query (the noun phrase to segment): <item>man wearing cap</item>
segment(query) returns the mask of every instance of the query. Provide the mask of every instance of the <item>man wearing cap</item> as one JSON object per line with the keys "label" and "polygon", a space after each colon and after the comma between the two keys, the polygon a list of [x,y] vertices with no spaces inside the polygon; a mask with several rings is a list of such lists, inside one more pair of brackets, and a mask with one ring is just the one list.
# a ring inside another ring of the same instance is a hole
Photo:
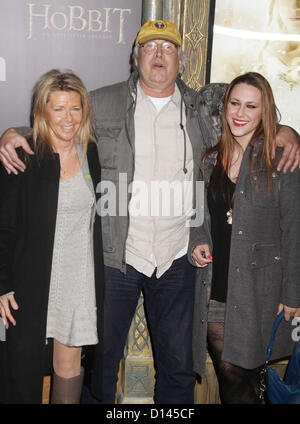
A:
{"label": "man wearing cap", "polygon": [[[103,191],[102,222],[106,284],[104,314],[103,403],[114,403],[119,366],[131,322],[142,290],[144,297],[144,305],[153,349],[156,373],[155,402],[169,404],[193,403],[195,378],[192,357],[192,328],[194,297],[195,269],[187,262],[187,253],[196,246],[190,236],[190,216],[195,204],[195,181],[199,175],[201,158],[208,147],[215,143],[219,128],[218,112],[221,108],[225,84],[213,84],[198,95],[177,76],[182,65],[180,56],[181,36],[174,24],[159,20],[145,23],[138,34],[134,50],[134,69],[128,81],[101,88],[91,92],[95,133],[97,137],[103,182],[113,183],[116,214],[103,212],[110,198],[106,197],[109,184]],[[192,187],[184,193],[184,211],[180,214],[170,210],[163,214],[164,196],[152,195],[153,183],[165,184],[170,188],[175,181],[179,186]],[[10,132],[7,138],[19,138],[18,145],[28,148],[20,137]],[[151,207],[158,201],[156,212]],[[141,205],[148,207],[141,212]],[[0,155],[3,159],[2,149]]]}
{"label": "man wearing cap", "polygon": [[[143,25],[136,39],[134,54],[135,69],[128,81],[91,92],[91,98],[102,166],[103,180],[117,181],[120,173],[124,173],[131,188],[129,195],[129,216],[103,217],[103,231],[106,271],[105,327],[103,380],[104,402],[113,401],[118,370],[128,332],[141,292],[144,296],[144,304],[153,350],[156,373],[155,403],[193,403],[195,378],[192,360],[192,325],[195,271],[186,259],[189,237],[188,217],[184,215],[176,216],[172,214],[150,213],[156,198],[151,201],[151,186],[152,182],[172,184],[175,180],[181,183],[193,181],[193,157],[197,154],[200,159],[199,129],[195,103],[195,92],[188,88],[180,79],[175,83],[181,64],[178,53],[181,43],[181,36],[174,24],[163,21],[154,21]],[[141,185],[149,196],[141,201],[149,204],[148,213],[139,215],[133,212],[141,194],[138,189]],[[192,209],[192,193],[187,201]],[[158,204],[158,210],[164,205]]]}

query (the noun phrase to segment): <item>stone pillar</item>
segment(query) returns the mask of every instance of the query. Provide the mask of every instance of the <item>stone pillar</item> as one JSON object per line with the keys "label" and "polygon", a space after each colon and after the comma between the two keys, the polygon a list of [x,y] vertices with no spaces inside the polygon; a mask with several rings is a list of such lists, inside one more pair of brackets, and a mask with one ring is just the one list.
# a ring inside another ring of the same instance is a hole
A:
{"label": "stone pillar", "polygon": [[159,19],[163,19],[175,23],[180,29],[180,20],[183,9],[184,0],[143,0],[142,20],[142,24],[147,21],[151,21]]}
{"label": "stone pillar", "polygon": [[163,5],[163,18],[164,20],[169,21],[173,23],[177,26],[180,31],[181,29],[181,17],[182,17],[184,1],[180,0],[175,1],[173,0],[164,0]]}
{"label": "stone pillar", "polygon": [[142,5],[142,24],[146,22],[147,21],[152,21],[163,18],[163,5],[164,1],[162,0],[143,0]]}
{"label": "stone pillar", "polygon": [[153,403],[154,379],[154,371],[151,344],[146,322],[143,304],[143,295],[139,300],[135,315],[131,325],[124,353],[124,358],[121,363],[120,379],[121,379],[117,396],[117,403],[146,404]]}

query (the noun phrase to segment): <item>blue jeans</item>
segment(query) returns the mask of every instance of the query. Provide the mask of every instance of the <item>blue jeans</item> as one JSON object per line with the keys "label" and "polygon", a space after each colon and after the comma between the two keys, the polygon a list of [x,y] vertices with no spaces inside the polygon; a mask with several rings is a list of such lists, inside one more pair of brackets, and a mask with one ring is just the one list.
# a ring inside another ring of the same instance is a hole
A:
{"label": "blue jeans", "polygon": [[174,261],[171,267],[160,278],[156,278],[155,273],[150,277],[146,276],[127,265],[126,275],[117,269],[108,267],[105,268],[105,279],[106,283],[104,309],[104,348],[103,371],[103,394],[102,403],[114,403],[119,364],[122,357],[129,329],[137,306],[141,291],[143,291],[145,312],[153,351],[156,373],[155,402],[164,404],[177,403],[189,404],[194,403],[194,394],[195,376],[192,365],[192,326],[194,299],[195,269],[188,263],[186,255]]}

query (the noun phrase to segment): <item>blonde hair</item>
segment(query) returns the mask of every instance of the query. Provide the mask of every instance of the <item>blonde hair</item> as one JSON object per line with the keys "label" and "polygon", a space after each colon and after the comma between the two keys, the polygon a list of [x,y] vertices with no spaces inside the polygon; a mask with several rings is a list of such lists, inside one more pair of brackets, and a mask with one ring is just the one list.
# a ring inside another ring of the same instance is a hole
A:
{"label": "blonde hair", "polygon": [[[218,156],[215,175],[216,182],[212,182],[212,186],[216,187],[217,179],[223,185],[226,172],[228,176],[234,151],[237,145],[237,143],[232,134],[226,118],[226,112],[232,90],[238,84],[242,83],[256,87],[261,92],[262,100],[262,118],[254,133],[250,142],[262,134],[264,135],[264,144],[262,158],[262,162],[263,166],[266,170],[267,174],[268,187],[270,188],[272,172],[274,168],[272,156],[272,151],[275,146],[276,134],[276,130],[278,122],[277,109],[274,99],[271,87],[267,80],[261,74],[254,72],[250,72],[236,77],[229,85],[226,90],[221,118],[222,122],[222,134],[219,142],[204,155],[203,164],[211,153],[217,152]],[[250,160],[250,169],[253,169],[253,157],[251,149]]]}
{"label": "blonde hair", "polygon": [[53,152],[54,149],[49,138],[49,130],[47,122],[45,118],[45,110],[46,106],[49,101],[51,93],[55,91],[72,91],[77,93],[80,95],[82,110],[82,120],[76,135],[76,143],[82,145],[83,151],[82,162],[86,154],[89,140],[96,141],[92,135],[91,112],[91,106],[88,93],[80,78],[71,72],[64,72],[54,69],[44,74],[34,87],[32,114],[33,118],[33,138],[34,148],[38,154],[43,152],[47,145]]}

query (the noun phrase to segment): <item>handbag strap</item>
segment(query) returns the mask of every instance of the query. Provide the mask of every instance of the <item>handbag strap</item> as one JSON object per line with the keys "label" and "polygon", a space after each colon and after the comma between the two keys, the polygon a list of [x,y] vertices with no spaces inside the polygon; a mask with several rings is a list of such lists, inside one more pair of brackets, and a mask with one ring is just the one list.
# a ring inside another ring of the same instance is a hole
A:
{"label": "handbag strap", "polygon": [[281,322],[284,317],[284,310],[282,310],[278,316],[276,318],[273,325],[271,335],[269,344],[267,350],[266,357],[266,361],[269,361],[271,357],[272,353],[273,346],[276,332]]}
{"label": "handbag strap", "polygon": [[[275,320],[272,328],[270,340],[267,350],[265,361],[265,363],[260,372],[259,381],[259,400],[261,404],[265,403],[266,381],[266,376],[268,365],[268,363],[271,357],[276,332],[280,324],[284,317],[284,308],[278,315]],[[298,322],[299,327],[300,326],[300,322]]]}

